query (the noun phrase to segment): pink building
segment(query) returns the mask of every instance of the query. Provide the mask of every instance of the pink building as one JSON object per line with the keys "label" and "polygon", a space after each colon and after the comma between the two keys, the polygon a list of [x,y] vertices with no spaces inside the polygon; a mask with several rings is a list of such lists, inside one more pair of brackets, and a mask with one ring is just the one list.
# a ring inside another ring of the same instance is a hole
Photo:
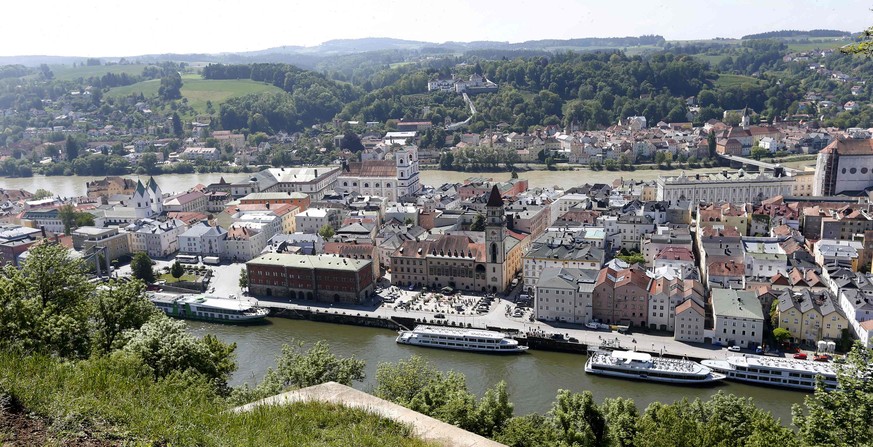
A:
{"label": "pink building", "polygon": [[647,323],[649,286],[651,279],[640,265],[634,265],[627,269],[617,271],[607,266],[601,270],[595,285],[593,296],[593,318],[608,324],[627,324],[646,328]]}

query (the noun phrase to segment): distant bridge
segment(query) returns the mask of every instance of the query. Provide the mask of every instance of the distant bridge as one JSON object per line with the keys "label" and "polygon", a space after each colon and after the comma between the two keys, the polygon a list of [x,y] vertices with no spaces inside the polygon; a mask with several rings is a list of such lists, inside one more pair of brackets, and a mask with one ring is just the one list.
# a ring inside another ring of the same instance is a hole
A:
{"label": "distant bridge", "polygon": [[721,158],[726,160],[733,164],[751,165],[757,167],[761,170],[774,170],[777,166],[783,168],[785,173],[794,174],[800,172],[800,170],[792,168],[785,167],[778,164],[770,163],[745,157],[722,154],[716,154]]}

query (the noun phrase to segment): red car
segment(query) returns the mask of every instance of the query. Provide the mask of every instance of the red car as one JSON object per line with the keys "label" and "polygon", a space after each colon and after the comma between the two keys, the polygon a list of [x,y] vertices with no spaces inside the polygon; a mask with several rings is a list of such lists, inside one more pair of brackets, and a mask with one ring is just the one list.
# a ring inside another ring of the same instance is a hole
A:
{"label": "red car", "polygon": [[794,355],[793,358],[796,359],[806,360],[808,357],[806,353],[802,353],[802,352]]}

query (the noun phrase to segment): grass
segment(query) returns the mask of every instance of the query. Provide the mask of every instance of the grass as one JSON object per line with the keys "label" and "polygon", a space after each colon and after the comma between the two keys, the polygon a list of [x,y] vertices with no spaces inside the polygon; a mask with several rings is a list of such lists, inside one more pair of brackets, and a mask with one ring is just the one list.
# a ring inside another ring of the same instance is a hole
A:
{"label": "grass", "polygon": [[186,273],[181,276],[181,277],[177,279],[173,277],[171,273],[165,273],[160,275],[158,279],[166,281],[167,284],[178,282],[192,282],[196,281],[198,277],[194,275]]}
{"label": "grass", "polygon": [[830,39],[824,40],[812,41],[805,43],[789,43],[787,44],[789,51],[796,52],[810,51],[817,49],[825,49],[838,48],[854,42],[850,39],[840,39],[836,40]]}
{"label": "grass", "polygon": [[741,75],[725,74],[720,74],[718,78],[715,81],[715,85],[718,87],[729,87],[741,85],[746,84],[757,84],[761,81],[753,77]]}
{"label": "grass", "polygon": [[125,73],[131,75],[141,75],[144,68],[149,65],[143,64],[132,64],[130,65],[111,65],[89,66],[80,66],[74,67],[71,65],[55,65],[50,67],[56,79],[65,81],[74,80],[80,78],[87,78],[95,76],[101,76],[111,72],[117,74]]}
{"label": "grass", "polygon": [[[207,101],[211,101],[216,110],[220,104],[231,98],[253,93],[268,92],[277,93],[284,92],[280,88],[267,84],[250,80],[206,80],[197,75],[187,75],[183,76],[182,96],[188,99],[188,104],[200,113],[205,112]],[[132,85],[114,88],[109,91],[107,97],[120,97],[142,93],[145,97],[157,96],[161,81],[156,79],[140,82]]]}
{"label": "grass", "polygon": [[50,420],[51,437],[62,441],[84,431],[128,445],[268,446],[368,446],[391,447],[397,446],[422,447],[430,445],[411,437],[409,428],[364,411],[320,403],[302,403],[283,406],[266,406],[244,414],[230,413],[224,400],[216,396],[202,380],[177,379],[154,381],[137,360],[121,355],[74,362],[66,362],[42,356],[24,356],[0,351],[0,393],[14,398],[27,410]]}

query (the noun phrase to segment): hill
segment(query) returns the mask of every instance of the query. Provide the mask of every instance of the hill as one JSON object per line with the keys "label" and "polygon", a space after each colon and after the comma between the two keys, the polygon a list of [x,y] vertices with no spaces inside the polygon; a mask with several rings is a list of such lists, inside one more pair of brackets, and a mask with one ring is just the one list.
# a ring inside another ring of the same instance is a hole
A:
{"label": "hill", "polygon": [[[193,108],[200,112],[204,112],[206,108],[206,102],[210,100],[216,108],[230,98],[240,97],[248,94],[265,92],[270,93],[282,93],[282,90],[272,85],[245,79],[241,80],[207,80],[195,75],[185,75],[183,79],[183,84],[181,90],[183,96]],[[121,97],[141,93],[147,97],[157,95],[160,84],[160,79],[153,79],[126,86],[114,88],[107,93],[107,97]]]}
{"label": "hill", "polygon": [[744,40],[759,39],[790,38],[794,39],[801,38],[842,38],[851,37],[852,33],[847,31],[823,29],[815,29],[807,31],[799,30],[784,30],[765,32],[746,35],[740,38]]}

